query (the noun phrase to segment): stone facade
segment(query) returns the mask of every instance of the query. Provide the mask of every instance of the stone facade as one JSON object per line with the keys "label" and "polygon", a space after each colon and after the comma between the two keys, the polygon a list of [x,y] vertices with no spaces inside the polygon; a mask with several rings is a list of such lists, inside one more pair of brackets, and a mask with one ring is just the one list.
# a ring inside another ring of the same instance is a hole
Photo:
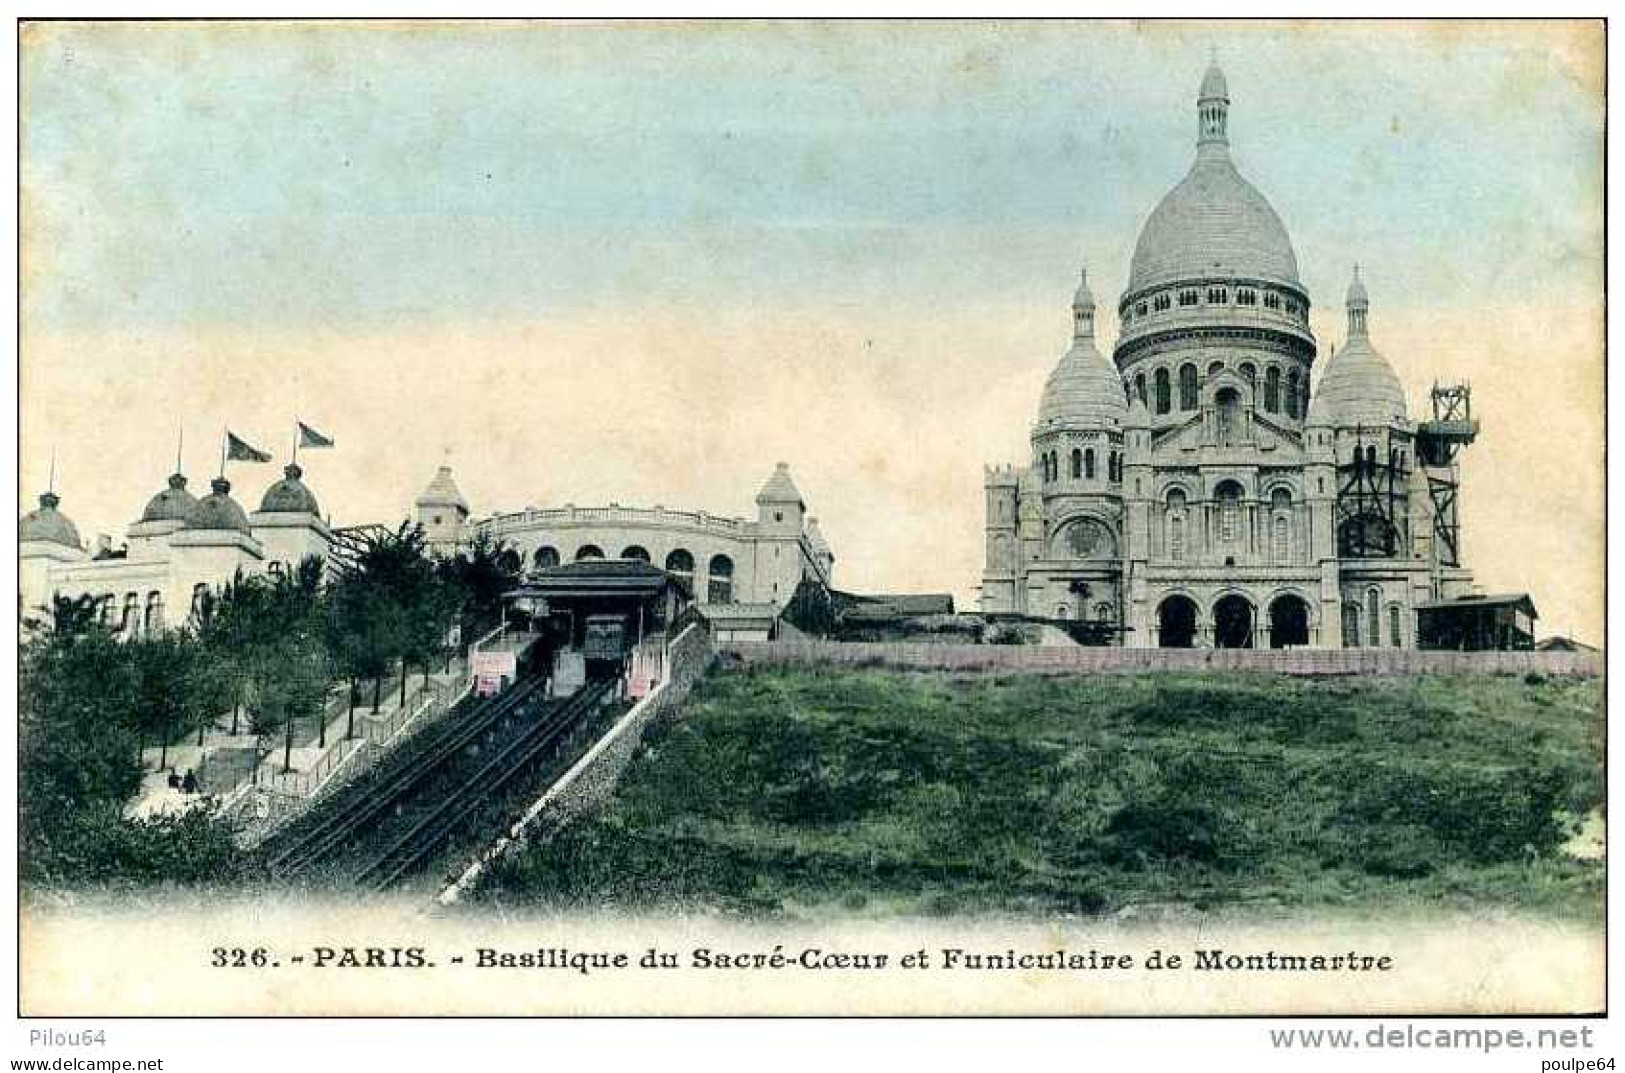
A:
{"label": "stone facade", "polygon": [[781,462],[756,496],[757,517],[751,519],[656,507],[604,506],[567,506],[505,513],[469,521],[467,505],[444,469],[417,502],[417,517],[440,550],[454,548],[485,532],[501,541],[519,558],[519,565],[532,569],[592,558],[640,559],[666,569],[691,586],[695,601],[703,605],[774,619],[806,578],[827,586],[832,585],[835,557],[790,476],[788,466]]}
{"label": "stone facade", "polygon": [[[1345,346],[1322,364],[1312,393],[1318,348],[1309,326],[1310,299],[1285,228],[1265,198],[1236,169],[1228,145],[1228,87],[1216,66],[1208,71],[1198,96],[1197,156],[1190,173],[1157,206],[1141,232],[1118,311],[1121,330],[1109,360],[1095,346],[1095,302],[1085,277],[1073,300],[1073,342],[1047,381],[1031,436],[1031,464],[988,467],[982,610],[1052,619],[1088,619],[1125,647],[1415,647],[1416,606],[1472,593],[1472,577],[1458,562],[1458,450],[1477,434],[1468,411],[1441,413],[1441,391],[1435,391],[1433,420],[1413,420],[1401,384],[1370,338],[1370,300],[1357,268],[1346,298],[1348,329]],[[1467,400],[1444,391],[1446,407]]]}
{"label": "stone facade", "polygon": [[127,638],[188,622],[205,593],[229,582],[240,572],[246,576],[289,570],[309,555],[327,562],[333,535],[295,464],[263,494],[260,510],[246,513],[231,496],[231,483],[216,477],[207,496],[193,497],[182,474],[171,475],[166,488],[152,497],[140,518],[128,526],[126,546],[117,554],[106,548],[93,552],[83,547],[76,528],[60,514],[60,498],[51,492],[41,497],[41,508],[22,518],[19,528],[20,611],[25,620],[43,616],[55,595],[71,599],[87,596],[103,597],[102,620]]}

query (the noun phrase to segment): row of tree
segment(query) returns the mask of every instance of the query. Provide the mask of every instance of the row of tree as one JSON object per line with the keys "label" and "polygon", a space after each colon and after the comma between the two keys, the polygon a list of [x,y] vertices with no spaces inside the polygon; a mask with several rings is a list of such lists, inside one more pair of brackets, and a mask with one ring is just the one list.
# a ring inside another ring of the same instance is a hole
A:
{"label": "row of tree", "polygon": [[163,768],[170,745],[216,728],[253,736],[264,745],[281,738],[284,770],[301,727],[325,744],[329,698],[347,686],[350,710],[345,733],[355,735],[355,711],[368,687],[375,712],[391,675],[398,675],[403,704],[411,670],[427,674],[449,658],[456,626],[468,637],[500,620],[502,595],[516,580],[500,544],[484,537],[453,559],[431,558],[421,528],[406,523],[361,541],[352,556],[333,569],[313,557],[286,572],[238,577],[204,597],[189,621],[176,628],[123,639],[103,624],[100,599],[56,600],[32,625],[21,651],[19,733],[24,845],[29,853],[74,872],[62,855],[86,854],[86,821],[105,833],[118,826],[124,807],[141,786],[141,753],[157,744]]}

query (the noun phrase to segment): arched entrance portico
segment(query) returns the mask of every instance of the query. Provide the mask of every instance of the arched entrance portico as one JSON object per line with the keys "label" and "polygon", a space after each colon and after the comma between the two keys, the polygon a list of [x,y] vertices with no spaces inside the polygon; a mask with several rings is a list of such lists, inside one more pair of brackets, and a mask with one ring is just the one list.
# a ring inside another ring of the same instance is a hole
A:
{"label": "arched entrance portico", "polygon": [[1221,597],[1214,605],[1213,611],[1214,645],[1219,648],[1253,648],[1254,611],[1251,603],[1238,593]]}
{"label": "arched entrance portico", "polygon": [[1174,594],[1166,597],[1158,607],[1158,646],[1165,648],[1189,648],[1193,646],[1197,628],[1198,610],[1194,601],[1183,595]]}
{"label": "arched entrance portico", "polygon": [[1309,607],[1302,598],[1292,594],[1281,594],[1269,606],[1270,648],[1309,645]]}

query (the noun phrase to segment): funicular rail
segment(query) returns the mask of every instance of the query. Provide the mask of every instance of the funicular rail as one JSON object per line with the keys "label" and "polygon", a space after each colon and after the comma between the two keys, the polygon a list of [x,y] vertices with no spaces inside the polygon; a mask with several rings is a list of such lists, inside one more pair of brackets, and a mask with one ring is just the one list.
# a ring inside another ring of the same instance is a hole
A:
{"label": "funicular rail", "polygon": [[379,855],[371,859],[353,876],[355,884],[378,890],[387,889],[433,859],[459,829],[492,801],[497,801],[514,780],[529,771],[552,750],[556,754],[580,725],[595,711],[613,684],[609,681],[588,682],[561,705],[543,714],[540,718],[416,820],[411,827]]}
{"label": "funicular rail", "polygon": [[343,848],[365,825],[386,813],[449,761],[538,696],[545,680],[539,677],[523,680],[502,695],[486,701],[463,719],[448,719],[425,733],[427,740],[415,743],[411,755],[385,764],[364,782],[349,791],[350,800],[322,818],[314,827],[297,833],[287,845],[273,851],[266,864],[275,876],[289,878],[302,874]]}

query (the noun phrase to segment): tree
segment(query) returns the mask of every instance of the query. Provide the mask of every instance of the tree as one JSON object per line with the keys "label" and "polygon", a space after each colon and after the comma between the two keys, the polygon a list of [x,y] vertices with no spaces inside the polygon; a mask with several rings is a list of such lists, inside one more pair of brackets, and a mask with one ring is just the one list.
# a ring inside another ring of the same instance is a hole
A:
{"label": "tree", "polygon": [[96,595],[84,594],[74,598],[53,594],[50,606],[36,609],[36,614],[24,617],[22,625],[31,630],[47,630],[58,635],[81,635],[92,629],[101,627],[103,610],[112,598],[111,594]]}
{"label": "tree", "polygon": [[125,654],[129,661],[136,707],[136,721],[142,741],[157,739],[160,746],[159,768],[167,767],[168,748],[172,741],[190,730],[211,724],[218,712],[206,703],[212,694],[201,692],[205,681],[198,672],[202,649],[195,640],[176,631],[165,631],[125,641]]}
{"label": "tree", "polygon": [[506,543],[485,530],[480,530],[467,548],[439,562],[439,574],[451,592],[466,635],[485,631],[500,622],[503,611],[503,596],[514,588],[521,574],[515,563],[516,558]]}
{"label": "tree", "polygon": [[352,640],[344,646],[346,660],[366,666],[374,681],[373,708],[377,711],[382,677],[391,663],[400,661],[400,704],[405,704],[408,668],[414,661],[425,668],[440,651],[451,610],[436,566],[427,553],[427,541],[421,526],[407,520],[395,530],[364,538],[355,557],[341,572],[334,599],[339,618],[333,628],[352,633]]}
{"label": "tree", "polygon": [[34,875],[74,870],[79,843],[72,833],[79,818],[89,818],[98,823],[117,823],[124,804],[141,786],[137,692],[127,651],[108,631],[94,626],[79,632],[54,630],[29,640],[20,650],[18,727],[19,763],[19,832],[27,870]]}

